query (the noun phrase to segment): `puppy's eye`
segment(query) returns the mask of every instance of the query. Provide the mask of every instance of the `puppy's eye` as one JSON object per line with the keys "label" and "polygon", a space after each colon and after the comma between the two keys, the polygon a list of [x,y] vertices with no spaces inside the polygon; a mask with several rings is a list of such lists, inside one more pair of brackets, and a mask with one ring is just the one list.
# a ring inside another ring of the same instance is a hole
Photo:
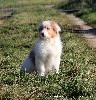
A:
{"label": "puppy's eye", "polygon": [[51,29],[47,27],[47,30],[49,30]]}

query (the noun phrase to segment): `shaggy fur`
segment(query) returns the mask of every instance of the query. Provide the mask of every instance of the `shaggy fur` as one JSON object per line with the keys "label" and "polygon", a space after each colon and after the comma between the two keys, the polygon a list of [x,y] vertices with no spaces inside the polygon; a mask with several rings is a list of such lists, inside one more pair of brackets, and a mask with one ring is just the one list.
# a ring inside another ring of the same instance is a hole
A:
{"label": "shaggy fur", "polygon": [[24,72],[25,71],[29,73],[33,72],[35,70],[40,76],[44,76],[47,73],[51,71],[54,72],[58,73],[59,71],[60,60],[62,49],[62,45],[59,33],[61,30],[57,23],[53,21],[49,21],[50,20],[46,21],[43,21],[39,26],[38,38],[37,39],[32,50],[27,58],[26,58],[21,67],[21,72]]}

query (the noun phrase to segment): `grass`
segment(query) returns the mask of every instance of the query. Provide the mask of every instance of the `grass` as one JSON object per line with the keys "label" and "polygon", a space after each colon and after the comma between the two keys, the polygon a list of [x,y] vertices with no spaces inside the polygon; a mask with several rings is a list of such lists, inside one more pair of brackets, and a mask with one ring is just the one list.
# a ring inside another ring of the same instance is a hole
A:
{"label": "grass", "polygon": [[89,24],[90,25],[94,27],[95,29],[96,25],[96,9],[95,5],[89,5],[86,1],[82,0],[84,1],[78,1],[74,0],[72,1],[66,0],[66,2],[63,2],[60,4],[58,6],[59,9],[82,9],[78,12],[74,13],[77,17],[79,17]]}
{"label": "grass", "polygon": [[96,25],[96,7],[94,11],[92,8],[88,8],[90,9],[86,9],[81,11],[77,13],[76,12],[76,16],[81,18],[82,19],[90,25],[94,27],[95,29]]}
{"label": "grass", "polygon": [[[3,20],[3,24],[0,27],[0,100],[53,100],[57,99],[62,100],[74,100],[72,99],[81,100],[95,100],[96,96],[96,49],[88,47],[85,43],[85,41],[80,38],[78,34],[67,32],[64,30],[67,28],[73,27],[66,15],[62,14],[59,12],[54,8],[47,8],[46,9],[45,4],[52,4],[50,3],[57,5],[59,2],[59,0],[50,0],[46,1],[42,0],[38,1],[30,0],[28,1],[22,0],[22,2],[19,0],[14,0],[14,2],[10,2],[13,0],[3,0],[1,6],[1,2],[0,5],[2,8],[4,4],[4,7],[11,7],[18,8],[13,12],[14,16],[9,19],[7,19]],[[49,19],[53,20],[60,24],[61,27],[64,32],[61,35],[62,40],[63,44],[63,49],[61,62],[60,69],[60,73],[58,74],[50,74],[43,77],[38,76],[34,73],[30,74],[26,73],[24,77],[20,77],[20,67],[23,60],[28,54],[30,51],[36,39],[37,35],[37,30],[38,24],[44,20],[48,20]]]}

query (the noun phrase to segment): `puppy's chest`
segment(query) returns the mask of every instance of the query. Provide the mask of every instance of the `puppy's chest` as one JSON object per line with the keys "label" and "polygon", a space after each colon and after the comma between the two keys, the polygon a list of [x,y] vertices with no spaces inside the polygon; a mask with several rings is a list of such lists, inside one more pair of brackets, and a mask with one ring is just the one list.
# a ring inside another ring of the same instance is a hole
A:
{"label": "puppy's chest", "polygon": [[50,55],[48,56],[55,55],[56,55],[58,51],[59,48],[57,47],[59,47],[57,43],[53,42],[48,42],[50,43],[46,42],[42,42],[38,44],[37,49],[38,54],[42,56],[46,56]]}

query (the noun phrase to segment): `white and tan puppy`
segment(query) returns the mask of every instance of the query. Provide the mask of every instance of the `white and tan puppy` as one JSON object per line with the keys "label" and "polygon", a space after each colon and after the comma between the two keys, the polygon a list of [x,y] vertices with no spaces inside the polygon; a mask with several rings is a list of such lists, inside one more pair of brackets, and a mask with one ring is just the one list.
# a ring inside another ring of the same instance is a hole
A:
{"label": "white and tan puppy", "polygon": [[58,73],[59,72],[60,60],[62,49],[62,45],[59,33],[61,30],[57,23],[53,21],[47,20],[49,21],[43,21],[39,26],[39,30],[38,37],[36,41],[32,50],[27,58],[26,58],[21,67],[21,72],[27,71],[26,72],[30,73],[34,71],[36,71],[40,76],[44,76],[47,73],[51,71],[54,72]]}

